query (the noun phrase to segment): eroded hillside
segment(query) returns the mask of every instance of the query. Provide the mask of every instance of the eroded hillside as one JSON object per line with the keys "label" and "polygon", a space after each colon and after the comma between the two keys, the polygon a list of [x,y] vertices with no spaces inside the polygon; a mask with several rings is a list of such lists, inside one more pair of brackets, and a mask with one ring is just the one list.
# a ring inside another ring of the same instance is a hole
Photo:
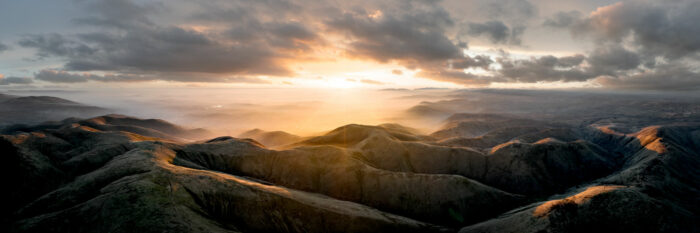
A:
{"label": "eroded hillside", "polygon": [[346,125],[320,136],[307,138],[293,137],[271,137],[276,149],[271,149],[253,139],[222,137],[196,142],[184,140],[185,135],[199,135],[200,130],[188,130],[160,120],[148,120],[112,115],[83,120],[72,119],[47,125],[19,128],[0,139],[0,148],[6,161],[2,166],[7,173],[2,180],[8,185],[2,200],[3,227],[11,232],[406,232],[587,232],[614,231],[657,232],[698,232],[700,172],[700,124],[649,126],[633,133],[624,133],[599,125],[575,126],[504,115],[458,114],[449,118],[442,129],[429,135],[395,124],[374,126]]}

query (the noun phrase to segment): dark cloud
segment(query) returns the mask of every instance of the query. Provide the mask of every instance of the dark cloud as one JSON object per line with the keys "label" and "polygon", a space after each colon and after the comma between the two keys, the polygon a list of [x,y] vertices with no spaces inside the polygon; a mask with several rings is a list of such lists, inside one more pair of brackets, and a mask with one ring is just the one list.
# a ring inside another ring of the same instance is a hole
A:
{"label": "dark cloud", "polygon": [[484,70],[489,70],[489,66],[494,62],[490,57],[482,55],[478,55],[473,57],[468,56],[464,56],[463,58],[456,59],[452,59],[450,62],[450,68],[455,69],[479,68],[481,68]]}
{"label": "dark cloud", "polygon": [[677,64],[667,64],[663,65],[659,65],[652,70],[645,70],[641,72],[632,74],[628,76],[617,77],[605,76],[600,77],[594,80],[594,82],[599,84],[606,88],[619,89],[637,89],[660,90],[696,90],[700,89],[700,73],[695,72],[690,68],[686,66]]}
{"label": "dark cloud", "polygon": [[477,3],[480,14],[487,20],[483,22],[474,22],[472,21],[462,25],[460,35],[466,35],[478,37],[483,36],[493,43],[497,44],[522,45],[522,37],[527,27],[529,21],[538,15],[538,8],[527,0],[500,0],[498,1],[485,1],[481,3]]}
{"label": "dark cloud", "polygon": [[158,9],[162,9],[164,7],[157,3],[145,3],[137,4],[130,0],[88,0],[80,2],[85,6],[87,12],[92,14],[76,18],[73,21],[79,24],[90,25],[102,27],[113,27],[128,30],[137,27],[146,27],[155,25],[154,24],[147,15],[155,13]]}
{"label": "dark cloud", "polygon": [[497,43],[503,43],[507,42],[509,35],[509,29],[503,22],[499,21],[490,21],[482,23],[469,23],[469,29],[468,33],[473,36],[477,36],[486,35],[492,42]]}
{"label": "dark cloud", "polygon": [[696,24],[700,21],[700,2],[696,1],[680,1],[648,2],[644,1],[636,2],[632,1],[622,2],[599,8],[588,16],[570,25],[573,35],[587,35],[609,43],[623,44],[630,40],[645,56],[662,56],[667,59],[676,59],[691,56],[696,58],[700,48],[700,24]]}
{"label": "dark cloud", "polygon": [[430,69],[426,70],[422,70],[416,75],[422,77],[433,79],[435,80],[449,82],[463,85],[472,86],[484,86],[489,84],[492,82],[505,81],[498,77],[486,76],[478,75],[470,73],[445,69]]}
{"label": "dark cloud", "polygon": [[0,76],[0,85],[22,84],[29,84],[33,83],[33,80],[31,78],[25,77],[5,77],[1,75]]}
{"label": "dark cloud", "polygon": [[1,52],[5,51],[9,49],[9,46],[6,45],[0,42],[0,52]]}
{"label": "dark cloud", "polygon": [[576,55],[557,58],[556,62],[556,66],[563,67],[572,67],[580,65],[584,60],[585,56],[581,54],[576,54]]}
{"label": "dark cloud", "polygon": [[54,83],[81,83],[90,81],[105,82],[138,82],[159,80],[187,82],[216,82],[239,83],[251,83],[255,84],[270,83],[262,79],[254,77],[223,77],[211,75],[209,76],[205,76],[194,74],[170,73],[148,74],[107,74],[101,75],[86,73],[77,73],[60,70],[45,69],[35,74],[35,79]]}
{"label": "dark cloud", "polygon": [[341,16],[333,17],[326,22],[331,31],[340,33],[350,39],[348,53],[354,56],[373,59],[382,62],[394,61],[410,69],[421,69],[417,76],[436,80],[452,82],[467,85],[487,85],[490,81],[484,77],[473,75],[452,69],[454,68],[470,66],[481,67],[487,66],[488,59],[465,57],[462,50],[459,40],[455,43],[447,36],[449,29],[454,26],[454,21],[446,10],[440,6],[438,1],[400,1],[402,5],[392,8],[379,8],[379,13],[372,17],[373,11],[367,11],[361,8],[353,11],[344,12]]}
{"label": "dark cloud", "polygon": [[544,26],[567,28],[578,38],[593,38],[598,47],[588,55],[585,60],[588,65],[585,70],[589,79],[605,87],[614,88],[655,89],[697,89],[700,82],[700,75],[688,66],[696,63],[700,60],[700,25],[694,22],[700,22],[700,1],[679,1],[625,1],[602,7],[585,16],[575,11],[558,13],[544,22]]}
{"label": "dark cloud", "polygon": [[486,4],[482,6],[483,12],[488,18],[495,19],[507,20],[513,23],[520,23],[524,21],[528,20],[538,15],[538,9],[533,4],[526,0],[500,0],[498,1],[490,1]]}
{"label": "dark cloud", "polygon": [[37,48],[37,56],[41,58],[53,56],[62,57],[85,57],[95,53],[95,49],[91,48],[85,44],[71,40],[60,34],[52,33],[54,34],[34,35],[28,35],[21,39],[18,43],[20,46],[33,48]]}
{"label": "dark cloud", "polygon": [[[664,1],[627,1],[599,8],[590,14],[583,14],[577,11],[560,12],[534,23],[553,28],[568,28],[577,39],[594,39],[595,50],[571,56],[510,57],[505,51],[501,56],[466,56],[463,51],[467,48],[467,36],[484,38],[494,44],[513,46],[521,45],[525,31],[538,17],[538,9],[527,0],[477,1],[468,7],[475,9],[468,15],[446,6],[463,4],[458,1],[420,0],[348,1],[279,0],[243,1],[216,0],[200,2],[180,2],[170,5],[132,0],[81,0],[75,2],[86,9],[72,21],[81,29],[63,33],[31,34],[22,36],[18,42],[20,46],[35,49],[37,58],[51,57],[55,60],[64,62],[62,67],[38,72],[35,79],[50,82],[129,82],[159,80],[190,82],[223,82],[268,83],[255,77],[296,76],[292,64],[299,61],[334,60],[336,55],[401,65],[407,69],[418,71],[416,76],[467,85],[487,85],[494,82],[594,81],[605,85],[629,88],[651,86],[654,78],[693,86],[700,54],[700,2],[692,0]],[[478,73],[468,73],[469,69],[481,69]],[[402,75],[401,70],[392,70],[393,74]],[[368,83],[360,79],[353,81]]]}
{"label": "dark cloud", "polygon": [[311,51],[313,46],[318,46],[326,42],[314,31],[308,27],[298,22],[272,22],[264,23],[257,21],[253,21],[245,24],[237,25],[232,27],[225,33],[226,39],[234,40],[237,43],[258,44],[258,46],[265,48],[269,48],[270,51],[274,51],[279,56],[285,56],[284,52],[295,51]]}
{"label": "dark cloud", "polygon": [[628,75],[628,71],[635,69],[640,65],[641,60],[638,54],[630,51],[618,46],[600,47],[590,53],[587,57],[581,54],[571,56],[557,57],[551,55],[538,57],[533,57],[529,59],[512,59],[507,57],[499,58],[498,61],[501,67],[497,72],[501,76],[510,81],[531,83],[545,81],[562,81],[566,82],[575,81],[586,81],[601,76],[623,77]]}
{"label": "dark cloud", "polygon": [[351,38],[349,53],[356,56],[369,58],[383,62],[398,61],[405,63],[414,63],[431,62],[460,57],[461,51],[446,35],[446,28],[453,25],[453,21],[445,10],[429,1],[424,2],[414,1],[400,11],[384,10],[381,14],[373,18],[366,11],[349,11],[339,16],[329,19],[326,23],[331,30],[342,33]]}
{"label": "dark cloud", "polygon": [[[283,60],[294,56],[291,54],[301,49],[309,49],[306,43],[318,39],[314,32],[297,22],[255,22],[247,28],[239,25],[230,26],[229,33],[210,33],[203,31],[197,31],[178,26],[156,24],[147,16],[158,9],[159,5],[140,5],[128,0],[115,1],[90,1],[85,4],[95,14],[88,17],[82,17],[76,20],[80,25],[99,26],[96,31],[69,36],[60,34],[30,35],[24,37],[19,44],[24,47],[36,48],[38,57],[54,56],[66,59],[64,69],[71,71],[108,71],[124,73],[139,72],[148,75],[161,72],[178,73],[188,73],[251,75],[290,76],[294,73],[286,67]],[[251,36],[250,40],[237,38],[231,33],[239,33]],[[262,27],[255,27],[257,23]]]}
{"label": "dark cloud", "polygon": [[526,26],[515,26],[511,28],[505,25],[502,21],[495,21],[489,21],[482,23],[468,23],[468,34],[476,37],[480,36],[484,36],[488,38],[492,43],[499,44],[512,44],[517,45],[521,44],[521,38]]}
{"label": "dark cloud", "polygon": [[504,58],[498,59],[501,69],[497,71],[502,78],[509,81],[530,83],[544,81],[583,81],[592,78],[592,74],[580,66],[583,60],[583,56],[579,55],[557,58],[559,57],[551,56],[534,57],[529,59],[514,59]]}
{"label": "dark cloud", "polygon": [[74,74],[67,72],[63,71],[47,70],[41,70],[39,73],[35,74],[35,79],[49,82],[58,83],[75,83],[86,82],[90,79],[97,75],[85,74]]}
{"label": "dark cloud", "polygon": [[19,44],[25,47],[37,47],[39,56],[53,56],[68,58],[65,68],[69,70],[84,71],[100,70],[105,71],[151,71],[218,73],[285,75],[290,73],[268,48],[245,45],[229,45],[212,39],[201,33],[177,27],[153,27],[146,30],[134,29],[123,34],[101,33],[84,34],[75,40],[69,40],[59,34],[27,36]]}
{"label": "dark cloud", "polygon": [[555,14],[555,15],[551,17],[546,19],[543,23],[543,26],[558,28],[565,28],[570,26],[579,21],[582,17],[582,13],[578,11],[569,11],[567,12],[559,12]]}
{"label": "dark cloud", "polygon": [[590,68],[596,75],[609,75],[614,76],[618,73],[637,68],[641,62],[639,55],[635,53],[618,46],[612,46],[610,47],[598,48],[590,54],[586,60],[590,64]]}

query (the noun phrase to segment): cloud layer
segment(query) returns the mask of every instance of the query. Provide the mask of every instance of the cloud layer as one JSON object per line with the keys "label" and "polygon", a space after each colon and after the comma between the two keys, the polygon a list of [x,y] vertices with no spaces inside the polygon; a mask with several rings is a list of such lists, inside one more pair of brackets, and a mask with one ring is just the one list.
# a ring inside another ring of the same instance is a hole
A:
{"label": "cloud layer", "polygon": [[33,79],[32,78],[24,77],[6,77],[2,75],[0,75],[0,85],[4,85],[23,84],[29,84],[33,83]]}
{"label": "cloud layer", "polygon": [[[72,23],[79,29],[70,33],[47,32],[22,35],[17,43],[20,47],[32,49],[37,60],[52,59],[60,61],[62,66],[36,70],[34,79],[42,81],[59,83],[152,81],[157,80],[192,82],[229,82],[266,83],[267,78],[300,76],[297,64],[307,61],[334,62],[338,57],[399,66],[416,72],[414,76],[472,86],[486,86],[493,83],[588,82],[612,88],[654,88],[665,89],[697,87],[700,56],[700,2],[690,0],[668,1],[627,1],[600,6],[594,11],[543,11],[528,0],[474,1],[466,8],[473,8],[470,14],[458,14],[465,4],[453,1],[427,0],[395,0],[339,2],[306,0],[218,1],[198,2],[176,1],[168,5],[152,1],[112,0],[85,0],[73,2],[85,12],[73,18]],[[571,40],[593,42],[594,47],[583,51],[574,51],[566,55],[547,55],[540,52],[529,57],[509,53],[510,49],[530,50],[531,30],[569,31]],[[472,44],[493,48],[488,53],[476,54],[469,49]],[[367,84],[386,83],[368,78]],[[403,75],[403,70],[392,70],[393,75]],[[0,43],[0,52],[8,47]]]}

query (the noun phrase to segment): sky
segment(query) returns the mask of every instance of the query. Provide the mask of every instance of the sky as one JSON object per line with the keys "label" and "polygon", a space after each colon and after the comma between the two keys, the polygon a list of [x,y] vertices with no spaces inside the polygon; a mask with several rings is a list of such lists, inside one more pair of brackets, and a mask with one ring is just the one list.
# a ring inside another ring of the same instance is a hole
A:
{"label": "sky", "polygon": [[27,89],[43,89],[177,87],[210,87],[395,88],[593,88],[619,90],[656,90],[693,91],[700,88],[700,0],[645,1],[561,0],[386,0],[332,1],[310,0],[214,0],[202,1],[178,0],[161,1],[155,0],[0,0],[0,90]]}

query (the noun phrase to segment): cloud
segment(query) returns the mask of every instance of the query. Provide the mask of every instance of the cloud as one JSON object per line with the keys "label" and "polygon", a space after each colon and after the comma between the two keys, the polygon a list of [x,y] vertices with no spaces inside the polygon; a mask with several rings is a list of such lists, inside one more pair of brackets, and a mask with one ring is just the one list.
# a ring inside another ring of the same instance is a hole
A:
{"label": "cloud", "polygon": [[615,76],[617,73],[636,68],[641,64],[641,60],[638,54],[618,46],[610,46],[608,47],[599,48],[590,53],[586,61],[590,64],[592,71],[598,75],[610,75]]}
{"label": "cloud", "polygon": [[662,2],[650,1],[631,1],[618,3],[599,8],[595,11],[571,24],[570,29],[575,36],[589,36],[608,43],[623,44],[628,42],[639,49],[639,52],[649,56],[661,56],[667,59],[676,59],[691,56],[697,56],[700,51],[700,28],[696,22],[700,22],[700,2],[694,1],[680,0],[682,1],[666,1]]}
{"label": "cloud", "polygon": [[[469,5],[472,11],[462,14],[452,5],[468,5],[457,1],[422,0],[344,1],[276,0],[255,1],[217,0],[202,2],[186,1],[168,5],[131,0],[82,0],[75,3],[85,8],[73,21],[79,29],[70,32],[22,35],[18,42],[19,46],[36,49],[36,57],[64,62],[61,67],[38,71],[35,79],[47,82],[127,82],[152,81],[269,83],[268,78],[297,76],[298,63],[309,61],[332,61],[341,56],[403,66],[419,77],[472,86],[484,86],[494,82],[572,82],[596,80],[611,86],[623,86],[624,82],[637,83],[666,75],[681,83],[690,83],[680,75],[695,77],[700,59],[700,28],[694,23],[699,21],[700,2],[688,0],[659,2],[645,1],[627,1],[602,7],[586,15],[578,11],[557,12],[542,20],[538,15],[538,8],[527,0],[477,1]],[[593,40],[595,47],[585,53],[568,56],[509,57],[505,51],[501,56],[464,54],[467,46],[466,36],[508,47],[522,45],[525,32],[533,26],[568,29],[576,39]],[[655,67],[685,67],[685,72],[658,71]],[[403,69],[396,69],[391,74],[403,75]]]}
{"label": "cloud", "polygon": [[533,4],[526,0],[501,0],[497,1],[488,1],[488,3],[480,7],[482,9],[483,14],[492,19],[496,19],[507,20],[511,23],[521,23],[530,19],[538,15],[538,9]]}
{"label": "cloud", "polygon": [[488,38],[492,43],[499,44],[512,44],[517,45],[521,44],[521,38],[526,26],[517,26],[510,28],[501,21],[488,21],[483,23],[472,23],[468,24],[468,34],[476,37],[480,36],[484,36]]}
{"label": "cloud", "polygon": [[359,81],[366,84],[377,85],[383,85],[386,83],[378,81],[369,79],[363,79]]}
{"label": "cloud", "polygon": [[29,84],[33,83],[33,80],[31,78],[23,77],[5,77],[2,75],[0,75],[0,85],[22,84]]}
{"label": "cloud", "polygon": [[8,50],[9,50],[9,46],[6,45],[0,42],[0,53],[5,51]]}
{"label": "cloud", "polygon": [[416,74],[418,77],[424,77],[436,80],[454,83],[462,85],[471,86],[485,86],[493,82],[501,81],[499,77],[485,76],[459,71],[450,70],[444,69],[433,69],[431,70],[422,70]]}
{"label": "cloud", "polygon": [[[233,83],[240,83],[259,84],[267,84],[271,82],[259,78],[253,77],[227,77],[229,78],[224,78],[224,82]],[[288,82],[284,81],[287,83],[290,83]]]}
{"label": "cloud", "polygon": [[[160,12],[166,12],[164,5],[140,3],[128,0],[98,0],[81,2],[91,12],[74,20],[79,26],[95,27],[89,32],[70,34],[50,34],[26,35],[19,41],[21,46],[36,49],[39,58],[52,57],[67,61],[60,69],[63,73],[50,73],[43,71],[38,74],[42,81],[65,82],[166,80],[175,81],[213,81],[228,82],[233,79],[226,77],[281,76],[296,76],[288,66],[288,61],[311,59],[334,59],[327,57],[316,57],[315,52],[327,46],[326,35],[341,36],[347,39],[337,42],[333,49],[339,48],[349,56],[383,62],[396,62],[408,68],[432,70],[449,69],[449,60],[454,59],[455,66],[463,66],[473,58],[465,58],[460,47],[448,37],[450,28],[454,26],[453,19],[437,1],[390,1],[357,5],[353,3],[323,3],[316,7],[321,10],[314,11],[314,7],[299,7],[305,3],[297,1],[213,2],[205,4],[194,4],[190,21],[199,26],[173,25],[161,20],[151,20]],[[82,72],[96,72],[111,74],[100,77],[94,77]]]}
{"label": "cloud", "polygon": [[498,59],[501,68],[497,72],[503,79],[513,82],[521,82],[530,83],[544,81],[584,81],[595,76],[591,74],[580,65],[584,59],[582,55],[577,55],[562,57],[549,56],[535,57],[528,59],[516,59],[504,58]]}
{"label": "cloud", "polygon": [[604,76],[594,79],[594,82],[599,84],[606,88],[617,89],[635,89],[658,90],[695,90],[700,89],[700,74],[692,71],[689,67],[677,64],[669,64],[665,65],[661,65],[652,70],[646,70],[626,76],[618,77]]}
{"label": "cloud", "polygon": [[486,20],[482,22],[474,22],[474,20],[469,20],[461,26],[460,35],[468,35],[474,37],[478,37],[482,36],[487,38],[492,43],[497,44],[522,45],[522,37],[528,25],[529,21],[538,15],[538,8],[527,0],[502,0],[500,1],[487,1],[476,3],[479,10],[478,14],[483,15]]}
{"label": "cloud", "polygon": [[38,49],[36,55],[41,58],[53,56],[62,57],[76,57],[76,58],[89,56],[96,51],[83,43],[76,42],[69,39],[60,34],[54,33],[49,34],[39,35],[29,35],[22,38],[18,43],[20,46],[34,48]]}
{"label": "cloud", "polygon": [[561,67],[572,67],[580,65],[584,61],[585,57],[584,55],[580,54],[575,54],[577,55],[561,57],[557,58],[555,65]]}
{"label": "cloud", "polygon": [[546,19],[542,24],[544,26],[556,28],[565,28],[570,26],[577,22],[581,19],[583,15],[581,12],[577,11],[570,11],[566,12],[559,12],[555,14],[555,15],[551,17]]}
{"label": "cloud", "polygon": [[585,68],[586,80],[590,79],[604,87],[638,89],[699,89],[700,75],[693,67],[700,62],[700,27],[695,22],[700,21],[700,2],[680,0],[678,1],[626,1],[600,7],[586,16],[575,11],[558,13],[544,21],[543,25],[558,28],[568,28],[573,36],[580,39],[592,38],[598,47],[587,55]]}
{"label": "cloud", "polygon": [[484,70],[489,70],[489,66],[494,62],[490,57],[482,55],[477,55],[473,57],[465,56],[461,58],[455,59],[450,60],[450,68],[455,69],[480,68]]}
{"label": "cloud", "polygon": [[[95,14],[74,20],[80,25],[97,26],[93,32],[71,35],[55,34],[27,35],[20,40],[19,44],[24,47],[37,49],[37,57],[58,57],[66,60],[63,69],[70,71],[108,71],[124,73],[142,73],[148,75],[155,72],[219,74],[224,77],[228,75],[245,75],[294,76],[293,72],[287,68],[284,60],[291,58],[301,49],[308,50],[312,42],[318,42],[318,36],[312,30],[297,22],[286,22],[282,21],[262,22],[250,18],[246,25],[227,25],[227,30],[214,32],[200,31],[176,25],[161,25],[151,21],[149,15],[158,9],[158,5],[140,5],[128,0],[92,1],[85,3]],[[236,33],[248,35],[249,38],[236,37]]]}
{"label": "cloud", "polygon": [[237,76],[231,77],[209,76],[205,76],[194,74],[191,75],[178,73],[166,74],[168,73],[151,74],[147,75],[141,74],[108,74],[100,75],[88,73],[77,73],[60,70],[45,69],[35,74],[35,79],[48,82],[57,83],[82,83],[90,81],[105,82],[139,82],[159,80],[187,82],[215,82],[238,83],[245,83],[258,84],[269,83],[268,81],[255,77],[249,77]]}
{"label": "cloud", "polygon": [[79,40],[72,40],[56,34],[27,36],[20,41],[20,46],[38,48],[38,55],[42,57],[52,56],[68,58],[65,69],[79,71],[91,71],[96,70],[105,71],[182,72],[283,75],[291,74],[267,48],[243,45],[239,46],[230,46],[218,41],[213,40],[205,35],[197,32],[175,27],[157,27],[146,30],[131,30],[124,34],[99,33],[85,34],[81,35]]}
{"label": "cloud", "polygon": [[340,16],[334,16],[327,20],[326,24],[331,32],[340,34],[349,39],[347,53],[351,56],[370,59],[382,62],[395,62],[409,69],[419,69],[417,76],[436,80],[452,82],[467,85],[477,85],[482,86],[488,84],[489,80],[482,77],[454,70],[452,68],[471,66],[486,67],[489,59],[465,57],[461,47],[467,45],[458,40],[456,42],[447,37],[448,32],[455,24],[449,13],[435,1],[399,1],[398,6],[380,8],[376,11],[368,11],[362,8],[343,12]]}
{"label": "cloud", "polygon": [[49,82],[58,83],[75,83],[86,82],[94,76],[90,74],[75,74],[63,71],[49,70],[41,70],[39,73],[35,74],[35,79]]}
{"label": "cloud", "polygon": [[410,1],[401,11],[384,10],[380,16],[373,17],[365,11],[348,11],[337,17],[329,19],[326,23],[330,30],[347,35],[350,39],[348,53],[354,56],[373,59],[382,62],[397,61],[407,64],[440,61],[461,56],[461,50],[445,35],[446,28],[454,24],[448,13],[440,7],[430,2]]}

